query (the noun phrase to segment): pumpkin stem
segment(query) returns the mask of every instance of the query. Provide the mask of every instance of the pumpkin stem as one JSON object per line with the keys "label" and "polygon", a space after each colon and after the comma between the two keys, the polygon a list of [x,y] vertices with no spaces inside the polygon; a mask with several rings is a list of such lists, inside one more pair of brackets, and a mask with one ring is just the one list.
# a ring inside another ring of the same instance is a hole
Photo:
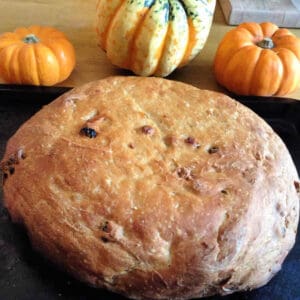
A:
{"label": "pumpkin stem", "polygon": [[38,43],[39,41],[38,37],[36,35],[32,34],[29,34],[25,36],[23,40],[23,42],[28,43],[26,44],[31,44]]}
{"label": "pumpkin stem", "polygon": [[265,49],[270,49],[274,48],[275,45],[274,44],[273,40],[270,38],[269,37],[265,37],[264,39],[257,43],[257,47],[258,46]]}

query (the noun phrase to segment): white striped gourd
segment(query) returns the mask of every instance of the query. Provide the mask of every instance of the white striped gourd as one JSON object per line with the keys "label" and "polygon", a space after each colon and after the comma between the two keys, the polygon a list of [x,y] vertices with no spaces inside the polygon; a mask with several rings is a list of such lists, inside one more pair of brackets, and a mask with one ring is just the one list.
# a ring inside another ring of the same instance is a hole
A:
{"label": "white striped gourd", "polygon": [[209,34],[216,2],[216,0],[99,0],[97,6],[97,20],[96,25],[99,45],[106,53],[109,60],[115,65],[121,68],[128,69],[141,76],[149,76],[153,75],[163,77],[168,75],[177,68],[186,64],[200,52],[204,45]]}

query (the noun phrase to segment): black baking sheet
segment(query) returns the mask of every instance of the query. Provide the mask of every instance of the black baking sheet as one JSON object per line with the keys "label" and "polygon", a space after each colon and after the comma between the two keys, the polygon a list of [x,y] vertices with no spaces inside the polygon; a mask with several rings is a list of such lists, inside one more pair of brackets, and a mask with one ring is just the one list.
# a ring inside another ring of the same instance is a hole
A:
{"label": "black baking sheet", "polygon": [[[0,207],[0,300],[30,300],[34,299],[49,300],[56,300],[125,299],[121,296],[102,290],[89,287],[59,270],[37,253],[32,250],[27,236],[23,229],[11,223],[9,216],[2,202],[2,192],[1,190]],[[20,125],[44,105],[48,103],[71,88],[63,87],[35,87],[0,85],[0,153],[1,159],[7,140],[17,129]],[[235,98],[252,109],[266,120],[283,139],[291,153],[300,174],[300,101],[289,99],[253,97],[249,98]],[[295,246],[286,259],[281,270],[271,281],[268,285],[254,291],[239,293],[224,297],[210,297],[211,300],[249,299],[262,300],[266,299],[279,300],[300,300],[300,235],[298,231],[298,238]]]}

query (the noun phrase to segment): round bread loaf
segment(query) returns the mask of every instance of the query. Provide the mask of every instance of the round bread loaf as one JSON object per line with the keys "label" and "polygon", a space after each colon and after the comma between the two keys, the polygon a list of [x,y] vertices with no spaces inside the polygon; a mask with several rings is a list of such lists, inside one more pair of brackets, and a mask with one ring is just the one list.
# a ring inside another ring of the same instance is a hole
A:
{"label": "round bread loaf", "polygon": [[280,268],[283,261],[294,244],[299,216],[299,185],[297,172],[286,146],[267,124],[251,110],[222,94],[198,89],[189,85],[164,79],[135,77],[111,77],[73,89],[42,109],[22,126],[9,141],[3,161],[5,203],[14,221],[25,225],[34,248],[79,279],[97,287],[105,288],[135,299],[185,299],[252,289],[266,284]]}

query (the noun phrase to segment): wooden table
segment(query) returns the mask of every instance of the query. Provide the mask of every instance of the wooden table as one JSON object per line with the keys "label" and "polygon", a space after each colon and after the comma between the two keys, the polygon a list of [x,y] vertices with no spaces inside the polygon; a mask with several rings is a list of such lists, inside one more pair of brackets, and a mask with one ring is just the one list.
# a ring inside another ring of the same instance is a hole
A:
{"label": "wooden table", "polygon": [[[95,8],[98,0],[90,0],[86,1],[82,0],[53,0],[49,1],[45,0],[28,0],[24,1],[14,0],[0,0],[0,9],[1,13],[0,26],[0,32],[11,31],[20,26],[28,26],[33,24],[46,25],[50,25],[65,32],[68,37],[75,47],[77,59],[77,64],[75,69],[69,78],[59,85],[70,86],[77,86],[90,81],[100,79],[112,75],[127,75],[132,73],[114,67],[107,59],[103,51],[98,48],[95,30]],[[217,46],[226,32],[233,27],[226,25],[223,15],[218,4],[217,5],[213,23],[209,37],[203,50],[193,62],[171,74],[168,78],[185,82],[196,86],[200,88],[226,92],[215,81],[212,71],[212,67],[213,59]],[[285,96],[295,98],[300,100],[300,87],[297,91]],[[300,38],[300,29],[294,29],[293,32]]]}

